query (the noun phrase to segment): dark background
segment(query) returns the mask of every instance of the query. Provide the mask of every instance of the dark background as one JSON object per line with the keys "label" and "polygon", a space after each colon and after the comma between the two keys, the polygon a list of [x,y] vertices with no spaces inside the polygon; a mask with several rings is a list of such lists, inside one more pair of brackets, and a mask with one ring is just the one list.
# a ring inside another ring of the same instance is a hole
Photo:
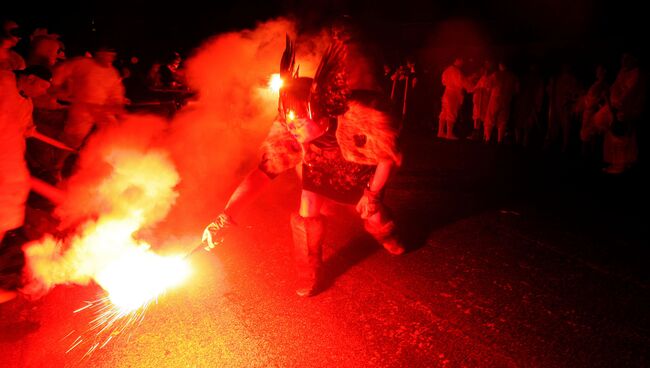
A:
{"label": "dark background", "polygon": [[[429,44],[432,35],[441,32],[456,45],[461,46],[474,42],[478,42],[520,49],[535,45],[544,48],[545,52],[557,50],[572,58],[580,57],[585,51],[618,53],[623,50],[631,50],[644,55],[646,13],[631,1],[545,0],[516,1],[508,0],[474,1],[346,1],[342,0],[326,1],[269,0],[265,1],[241,1],[223,4],[215,2],[200,2],[195,0],[164,2],[120,1],[90,3],[84,2],[53,2],[42,5],[37,3],[27,2],[14,9],[4,9],[5,17],[16,19],[29,33],[35,26],[45,26],[63,35],[69,55],[80,54],[97,42],[110,42],[126,53],[159,54],[173,49],[186,53],[207,37],[217,33],[251,27],[257,22],[284,15],[298,18],[302,28],[306,30],[328,24],[341,15],[349,15],[369,40],[382,44],[385,58],[396,59],[405,54],[414,54]],[[443,28],[444,23],[462,22],[473,27],[481,40],[461,36],[466,31]]]}

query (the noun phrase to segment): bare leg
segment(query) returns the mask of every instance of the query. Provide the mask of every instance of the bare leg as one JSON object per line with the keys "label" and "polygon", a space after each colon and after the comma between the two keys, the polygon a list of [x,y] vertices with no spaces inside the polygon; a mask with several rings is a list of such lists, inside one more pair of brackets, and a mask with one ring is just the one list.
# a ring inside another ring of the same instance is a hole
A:
{"label": "bare leg", "polygon": [[488,125],[484,125],[484,141],[487,143],[489,143],[491,139],[491,134],[493,129],[492,127]]}
{"label": "bare leg", "polygon": [[503,141],[505,134],[505,130],[506,130],[504,126],[499,126],[497,130],[498,137],[497,138],[498,144],[503,143]]}
{"label": "bare leg", "polygon": [[446,123],[447,128],[446,131],[446,139],[454,140],[458,138],[454,135],[453,130],[455,123],[455,121],[451,120],[447,120]]}
{"label": "bare leg", "polygon": [[445,136],[446,123],[445,120],[441,119],[439,121],[438,128],[438,132],[437,136],[440,138],[444,138]]}

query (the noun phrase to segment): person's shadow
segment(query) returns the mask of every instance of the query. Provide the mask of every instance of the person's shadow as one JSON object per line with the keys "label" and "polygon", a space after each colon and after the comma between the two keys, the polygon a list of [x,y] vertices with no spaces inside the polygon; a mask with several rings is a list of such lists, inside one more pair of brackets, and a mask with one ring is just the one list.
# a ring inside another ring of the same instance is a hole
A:
{"label": "person's shadow", "polygon": [[[426,142],[420,146],[414,145],[408,154],[401,170],[387,188],[385,202],[392,210],[398,234],[406,248],[406,254],[428,245],[428,240],[434,231],[464,218],[470,217],[495,208],[507,201],[510,190],[517,182],[511,179],[513,166],[501,165],[513,154],[498,147],[466,142],[446,142],[432,147],[430,143]],[[361,230],[323,262],[324,272],[321,291],[331,287],[337,279],[350,269],[375,253],[386,251],[371,236]],[[439,162],[446,157],[452,157],[454,162]]]}
{"label": "person's shadow", "polygon": [[27,320],[22,320],[18,321],[13,321],[8,323],[4,323],[0,324],[0,331],[3,331],[0,334],[0,342],[7,343],[14,343],[19,341],[23,339],[28,335],[38,330],[41,326],[40,322]]}
{"label": "person's shadow", "polygon": [[382,247],[369,235],[365,234],[359,234],[351,239],[343,246],[339,248],[328,258],[324,262],[322,280],[319,286],[320,291],[326,290],[333,286],[337,279],[347,272],[350,269],[375,253],[379,251],[383,251]]}

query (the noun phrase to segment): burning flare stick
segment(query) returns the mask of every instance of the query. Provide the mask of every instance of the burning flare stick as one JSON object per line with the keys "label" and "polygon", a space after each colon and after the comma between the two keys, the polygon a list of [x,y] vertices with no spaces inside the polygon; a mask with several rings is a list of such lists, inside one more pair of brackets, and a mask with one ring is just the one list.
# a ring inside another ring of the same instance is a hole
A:
{"label": "burning flare stick", "polygon": [[61,142],[43,134],[35,130],[34,130],[29,134],[29,138],[33,138],[50,145],[64,150],[76,153],[78,151]]}
{"label": "burning flare stick", "polygon": [[54,204],[59,204],[63,203],[65,195],[63,191],[35,177],[31,177],[30,182],[31,190],[49,200]]}

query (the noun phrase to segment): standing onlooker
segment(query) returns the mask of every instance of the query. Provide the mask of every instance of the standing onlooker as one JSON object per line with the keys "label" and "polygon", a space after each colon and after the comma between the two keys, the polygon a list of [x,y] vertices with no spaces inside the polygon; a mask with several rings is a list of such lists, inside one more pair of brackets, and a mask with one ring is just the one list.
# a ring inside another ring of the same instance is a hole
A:
{"label": "standing onlooker", "polygon": [[0,70],[20,70],[24,69],[26,65],[24,59],[16,52],[11,49],[17,45],[21,38],[19,36],[19,26],[14,21],[8,20],[3,23],[0,32]]}
{"label": "standing onlooker", "polygon": [[517,78],[507,67],[505,63],[499,62],[499,70],[492,75],[489,82],[489,87],[491,91],[486,116],[484,130],[484,138],[485,142],[490,142],[492,132],[495,127],[497,128],[497,142],[502,143],[504,138],[508,122],[510,115],[511,105],[514,95],[518,93],[519,85]]}
{"label": "standing onlooker", "polygon": [[461,69],[464,63],[463,59],[459,57],[454,60],[454,63],[446,68],[442,74],[442,83],[445,89],[442,99],[442,108],[439,118],[438,133],[438,137],[448,139],[457,139],[453,131],[458,115],[459,111],[463,104],[464,96],[466,91],[471,89],[471,83]]}
{"label": "standing onlooker", "polygon": [[604,171],[611,174],[619,174],[630,168],[636,163],[638,155],[637,132],[639,121],[644,111],[645,95],[645,84],[636,58],[630,54],[624,54],[621,63],[621,68],[614,83],[611,88],[610,99],[612,112],[614,120],[610,130],[605,134],[604,153],[604,161],[610,165]]}

